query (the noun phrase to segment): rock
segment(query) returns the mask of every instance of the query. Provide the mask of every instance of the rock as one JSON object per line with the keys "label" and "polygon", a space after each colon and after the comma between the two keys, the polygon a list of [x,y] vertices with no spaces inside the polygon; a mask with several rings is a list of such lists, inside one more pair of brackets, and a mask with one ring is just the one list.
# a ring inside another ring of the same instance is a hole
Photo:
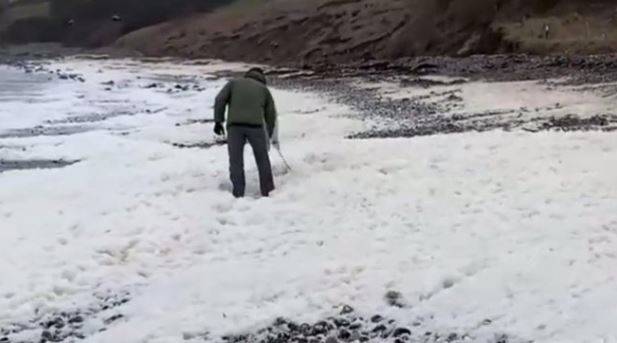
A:
{"label": "rock", "polygon": [[396,307],[404,307],[403,302],[403,298],[401,293],[396,291],[388,291],[385,296],[385,299],[388,305]]}
{"label": "rock", "polygon": [[339,332],[339,333],[338,337],[342,340],[346,341],[350,339],[351,337],[351,333],[345,329],[341,329]]}
{"label": "rock", "polygon": [[294,332],[299,330],[299,326],[296,324],[292,322],[288,322],[290,323],[287,323],[287,327],[290,331]]}
{"label": "rock", "polygon": [[338,343],[338,340],[334,337],[330,336],[326,338],[325,343]]}
{"label": "rock", "polygon": [[320,322],[316,324],[315,324],[312,329],[311,335],[315,336],[321,334],[326,334],[330,329],[330,325],[326,322]]}
{"label": "rock", "polygon": [[300,325],[299,330],[302,333],[306,335],[310,334],[311,330],[311,326],[308,323],[304,323]]}
{"label": "rock", "polygon": [[287,320],[281,317],[277,317],[279,318],[276,318],[273,324],[274,326],[278,327],[283,326],[288,324]]}
{"label": "rock", "polygon": [[121,314],[116,314],[104,320],[104,322],[107,326],[108,325],[125,317]]}
{"label": "rock", "polygon": [[409,329],[402,327],[398,327],[400,328],[395,329],[393,333],[393,337],[399,337],[403,335],[411,335],[411,331]]}
{"label": "rock", "polygon": [[43,340],[50,341],[53,339],[53,336],[51,332],[47,330],[44,330],[41,335],[41,339]]}
{"label": "rock", "polygon": [[451,333],[446,339],[446,340],[448,343],[453,342],[457,340],[459,340],[459,335],[456,333]]}
{"label": "rock", "polygon": [[382,321],[383,319],[384,318],[380,315],[375,315],[371,317],[371,322],[374,323],[378,323]]}
{"label": "rock", "polygon": [[[58,321],[63,321],[59,318],[54,318],[47,321],[39,324],[45,329],[49,329],[55,326]],[[51,163],[54,163],[56,161],[51,161]]]}
{"label": "rock", "polygon": [[350,323],[348,320],[341,318],[336,318],[338,319],[334,319],[334,323],[338,329],[339,328],[343,327],[347,327],[351,324]]}
{"label": "rock", "polygon": [[65,324],[59,317],[54,326],[54,328],[59,329],[61,329],[65,327]]}
{"label": "rock", "polygon": [[438,64],[425,62],[426,63],[421,63],[417,65],[412,69],[415,74],[423,75],[426,74],[430,74],[434,73],[438,71],[439,67]]}
{"label": "rock", "polygon": [[350,306],[346,305],[345,304],[341,310],[340,314],[345,315],[345,314],[349,314],[354,312],[354,309]]}
{"label": "rock", "polygon": [[385,332],[387,329],[387,327],[385,325],[381,324],[373,328],[372,332],[377,333]]}
{"label": "rock", "polygon": [[352,330],[357,330],[361,328],[362,327],[362,323],[358,322],[356,323],[354,323],[349,326],[349,329]]}

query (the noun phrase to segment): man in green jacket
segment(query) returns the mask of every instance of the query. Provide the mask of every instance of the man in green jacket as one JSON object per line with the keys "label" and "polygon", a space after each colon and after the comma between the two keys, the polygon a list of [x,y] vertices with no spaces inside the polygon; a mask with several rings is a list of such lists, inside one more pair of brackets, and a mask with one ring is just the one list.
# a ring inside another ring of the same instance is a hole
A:
{"label": "man in green jacket", "polygon": [[214,108],[214,117],[215,123],[214,132],[218,135],[224,135],[225,112],[227,108],[227,127],[228,131],[227,140],[230,168],[230,176],[233,187],[233,196],[243,198],[245,191],[244,156],[244,147],[247,141],[252,147],[258,169],[260,180],[261,195],[267,197],[274,188],[273,176],[268,152],[269,148],[269,141],[273,134],[276,123],[276,111],[274,101],[270,92],[266,85],[266,81],[263,71],[259,68],[252,68],[241,78],[234,79],[228,82],[216,97]]}

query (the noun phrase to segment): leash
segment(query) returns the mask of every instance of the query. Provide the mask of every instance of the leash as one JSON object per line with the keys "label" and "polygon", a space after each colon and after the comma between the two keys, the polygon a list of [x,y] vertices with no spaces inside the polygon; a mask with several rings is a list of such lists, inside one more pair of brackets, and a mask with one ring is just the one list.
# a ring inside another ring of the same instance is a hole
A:
{"label": "leash", "polygon": [[282,152],[279,146],[276,146],[275,148],[277,151],[280,157],[288,170],[289,172],[290,170],[291,173],[292,169],[291,167],[282,153]]}

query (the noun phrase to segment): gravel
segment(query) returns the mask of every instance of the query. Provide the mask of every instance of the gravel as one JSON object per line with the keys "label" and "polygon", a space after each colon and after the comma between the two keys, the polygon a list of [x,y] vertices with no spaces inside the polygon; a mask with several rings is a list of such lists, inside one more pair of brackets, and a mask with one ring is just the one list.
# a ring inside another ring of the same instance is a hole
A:
{"label": "gravel", "polygon": [[[360,88],[353,85],[359,81],[399,83],[403,88],[411,86],[426,89],[441,86],[462,86],[468,81],[481,80],[487,82],[504,81],[538,80],[550,88],[572,85],[585,85],[580,91],[596,90],[607,96],[617,94],[617,85],[603,84],[617,81],[617,59],[614,55],[562,57],[558,56],[497,55],[493,56],[476,56],[458,59],[443,57],[420,58],[390,62],[374,62],[356,65],[330,66],[313,66],[314,72],[271,73],[272,84],[278,87],[319,92],[326,95],[336,102],[350,106],[367,122],[374,124],[370,129],[352,134],[347,138],[358,139],[425,136],[439,134],[459,133],[472,131],[479,132],[494,130],[522,130],[536,132],[549,130],[560,131],[617,131],[617,113],[599,113],[589,118],[584,118],[575,113],[562,118],[546,118],[522,115],[533,111],[542,112],[560,108],[561,104],[532,110],[525,108],[497,111],[459,113],[463,99],[460,95],[461,89],[456,89],[441,93],[434,91],[428,96],[400,99],[395,100],[381,95],[377,88]],[[454,77],[449,82],[425,77],[425,73]],[[458,114],[445,116],[441,114],[453,112]]]}
{"label": "gravel", "polygon": [[358,313],[349,306],[343,306],[337,315],[320,320],[314,323],[299,323],[283,318],[276,319],[272,324],[252,332],[228,335],[221,337],[224,343],[319,343],[380,342],[403,343],[409,342],[438,343],[473,342],[498,343],[517,343],[526,341],[500,333],[496,334],[489,340],[476,338],[470,333],[449,331],[438,332],[428,329],[422,319],[416,320],[410,325],[406,325],[395,320],[378,314],[367,316]]}
{"label": "gravel", "polygon": [[[91,333],[105,331],[110,326],[124,319],[124,315],[120,313],[122,306],[130,301],[130,294],[126,292],[104,295],[95,295],[96,302],[84,308],[40,314],[38,310],[34,311],[30,320],[10,324],[0,328],[0,342],[13,343],[36,343],[59,342],[73,342],[84,339]],[[26,332],[33,333],[38,336],[37,340],[22,341],[15,338]]]}

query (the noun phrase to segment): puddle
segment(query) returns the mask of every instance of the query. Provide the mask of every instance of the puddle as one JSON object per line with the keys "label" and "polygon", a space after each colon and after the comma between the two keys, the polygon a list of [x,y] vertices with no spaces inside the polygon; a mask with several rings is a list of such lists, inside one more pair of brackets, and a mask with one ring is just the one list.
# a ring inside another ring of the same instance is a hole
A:
{"label": "puddle", "polygon": [[44,136],[59,136],[75,134],[90,131],[96,128],[81,126],[62,126],[46,127],[42,126],[40,127],[8,130],[0,133],[0,139],[11,138],[22,138]]}
{"label": "puddle", "polygon": [[[77,115],[71,116],[63,119],[49,120],[45,122],[52,125],[57,124],[70,124],[91,123],[104,121],[113,118],[121,116],[132,116],[139,112],[136,111],[116,111],[118,112],[100,113],[93,113]],[[51,126],[49,129],[53,129]]]}
{"label": "puddle", "polygon": [[226,145],[226,141],[216,141],[214,142],[207,142],[185,143],[169,143],[173,146],[178,148],[187,149],[193,148],[206,149],[216,146],[222,145]]}
{"label": "puddle", "polygon": [[184,126],[188,126],[196,124],[207,124],[214,123],[214,119],[190,119],[184,122],[176,123],[175,126],[178,127]]}
{"label": "puddle", "polygon": [[54,169],[61,168],[72,165],[79,162],[79,160],[70,161],[69,160],[58,160],[0,160],[0,173],[12,170],[20,170],[43,169]]}
{"label": "puddle", "polygon": [[31,73],[29,74],[13,68],[0,65],[0,99],[4,100],[28,98],[33,95],[42,95],[38,91],[45,88],[47,83],[51,81],[49,75],[45,74]]}

